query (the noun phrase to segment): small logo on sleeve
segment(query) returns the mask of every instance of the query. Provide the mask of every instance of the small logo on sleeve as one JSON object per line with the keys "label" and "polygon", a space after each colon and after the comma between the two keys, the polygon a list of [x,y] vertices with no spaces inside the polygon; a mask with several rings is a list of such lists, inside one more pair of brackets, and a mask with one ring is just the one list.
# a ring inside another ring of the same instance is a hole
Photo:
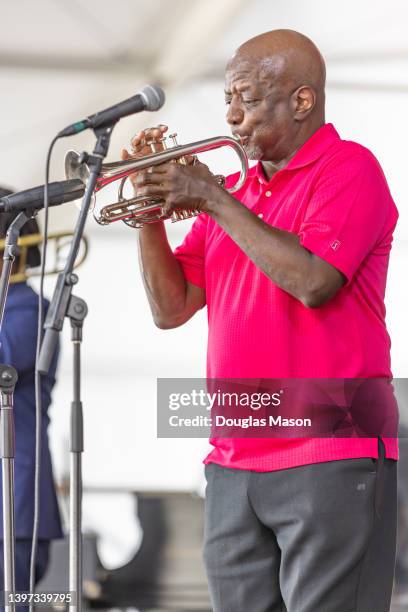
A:
{"label": "small logo on sleeve", "polygon": [[330,246],[335,251],[337,251],[341,245],[341,242],[338,240],[336,240],[332,242]]}

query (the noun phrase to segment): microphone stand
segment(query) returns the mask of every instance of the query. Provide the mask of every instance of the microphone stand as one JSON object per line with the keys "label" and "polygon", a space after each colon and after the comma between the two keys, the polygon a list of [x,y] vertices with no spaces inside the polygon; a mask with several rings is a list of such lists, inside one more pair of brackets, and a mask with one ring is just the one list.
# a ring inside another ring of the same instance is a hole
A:
{"label": "microphone stand", "polygon": [[[0,441],[2,465],[2,495],[3,517],[3,538],[5,611],[14,612],[15,608],[14,600],[15,584],[15,536],[14,513],[14,475],[15,441],[13,406],[13,397],[15,385],[18,378],[16,370],[8,365],[0,365]],[[20,212],[11,224],[7,232],[3,260],[3,264],[0,282],[0,331],[2,326],[11,273],[15,258],[19,253],[17,245],[20,232],[25,223],[33,216],[33,210]]]}
{"label": "microphone stand", "polygon": [[13,409],[13,398],[14,388],[17,381],[17,372],[12,366],[0,365],[0,378],[1,442],[2,474],[3,516],[4,594],[5,599],[4,604],[5,611],[14,612],[15,608],[14,600],[15,584],[15,536],[14,513],[14,474],[15,440]]}
{"label": "microphone stand", "polygon": [[83,421],[82,403],[80,397],[81,385],[80,356],[83,322],[88,310],[84,300],[72,295],[72,287],[78,282],[78,276],[72,272],[80,244],[97,179],[101,172],[102,163],[108,152],[111,134],[116,120],[111,125],[94,129],[97,140],[92,155],[83,152],[78,163],[86,162],[90,170],[80,212],[75,229],[73,239],[64,270],[59,274],[44,326],[45,331],[38,361],[37,368],[41,374],[46,374],[49,370],[65,317],[70,318],[72,331],[73,353],[73,400],[71,405],[70,450],[71,455],[70,466],[70,500],[69,569],[69,589],[75,596],[69,607],[75,612],[81,612],[83,587],[82,582],[82,481]]}

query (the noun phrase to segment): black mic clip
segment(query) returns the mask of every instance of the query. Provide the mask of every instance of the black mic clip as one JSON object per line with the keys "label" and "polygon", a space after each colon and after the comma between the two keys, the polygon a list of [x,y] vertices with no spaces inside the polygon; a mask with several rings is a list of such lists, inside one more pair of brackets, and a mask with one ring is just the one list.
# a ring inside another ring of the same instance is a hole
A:
{"label": "black mic clip", "polygon": [[78,164],[80,165],[84,163],[87,163],[90,157],[90,155],[85,151],[84,151],[80,153],[78,157]]}
{"label": "black mic clip", "polygon": [[79,156],[77,162],[78,166],[85,164],[90,168],[100,164],[101,160],[101,155],[98,155],[90,154],[84,151]]}
{"label": "black mic clip", "polygon": [[65,283],[67,286],[71,286],[71,287],[78,283],[78,281],[79,279],[77,274],[73,273],[68,273],[65,277]]}
{"label": "black mic clip", "polygon": [[83,164],[88,164],[86,165],[91,166],[95,164],[100,162],[100,155],[94,155],[89,153],[85,151],[82,151],[78,156],[76,164],[79,166]]}

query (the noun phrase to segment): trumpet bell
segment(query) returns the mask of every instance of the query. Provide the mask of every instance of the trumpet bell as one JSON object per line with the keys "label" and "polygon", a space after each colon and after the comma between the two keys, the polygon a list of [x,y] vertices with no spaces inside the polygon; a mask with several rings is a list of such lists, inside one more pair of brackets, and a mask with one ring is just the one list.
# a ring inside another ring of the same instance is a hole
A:
{"label": "trumpet bell", "polygon": [[[69,179],[79,179],[86,185],[90,175],[90,170],[87,164],[81,159],[81,155],[77,152],[73,150],[70,150],[66,153],[64,162],[65,170],[65,176]],[[89,209],[89,214],[94,214],[94,210],[96,203],[96,198],[95,194],[97,190],[96,188],[91,197],[91,201]],[[78,208],[80,207],[80,202],[75,202]]]}
{"label": "trumpet bell", "polygon": [[89,167],[81,159],[81,155],[74,150],[70,150],[66,153],[65,160],[65,175],[67,179],[80,179],[85,185],[89,177],[90,173]]}

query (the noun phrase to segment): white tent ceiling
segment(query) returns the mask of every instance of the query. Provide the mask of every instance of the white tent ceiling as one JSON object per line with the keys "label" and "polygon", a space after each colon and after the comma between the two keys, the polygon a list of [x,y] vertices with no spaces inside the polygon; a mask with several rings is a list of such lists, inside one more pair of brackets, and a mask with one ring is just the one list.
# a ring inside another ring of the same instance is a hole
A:
{"label": "white tent ceiling", "polygon": [[[314,39],[327,59],[329,88],[342,90],[385,91],[400,94],[408,94],[408,45],[406,35],[407,0],[345,0],[340,3],[324,0],[218,0],[121,0],[115,4],[104,0],[3,0],[1,6],[0,73],[1,85],[0,160],[2,171],[1,181],[22,188],[42,181],[46,147],[55,132],[66,124],[131,95],[145,82],[160,82],[166,90],[169,103],[178,106],[181,117],[191,102],[190,95],[198,85],[217,83],[221,95],[223,71],[226,60],[242,41],[262,31],[279,27],[288,27],[300,30]],[[129,140],[129,131],[147,124],[143,114],[116,127],[111,151],[116,159],[118,148]],[[60,178],[64,144],[55,159],[55,178]],[[198,110],[199,122],[212,122],[202,106]],[[78,146],[89,145],[89,136],[77,140]]]}
{"label": "white tent ceiling", "polygon": [[225,60],[236,46],[249,37],[263,31],[280,27],[290,27],[302,31],[314,39],[321,48],[330,64],[358,62],[368,65],[378,60],[402,62],[408,60],[408,51],[406,37],[406,0],[390,0],[386,3],[382,0],[345,0],[341,3],[324,0],[224,0],[120,0],[115,6],[106,0],[15,0],[2,0],[2,34],[0,44],[0,68],[15,69],[97,73],[104,75],[148,76],[167,85],[191,75],[199,76],[211,67],[222,72]]}

